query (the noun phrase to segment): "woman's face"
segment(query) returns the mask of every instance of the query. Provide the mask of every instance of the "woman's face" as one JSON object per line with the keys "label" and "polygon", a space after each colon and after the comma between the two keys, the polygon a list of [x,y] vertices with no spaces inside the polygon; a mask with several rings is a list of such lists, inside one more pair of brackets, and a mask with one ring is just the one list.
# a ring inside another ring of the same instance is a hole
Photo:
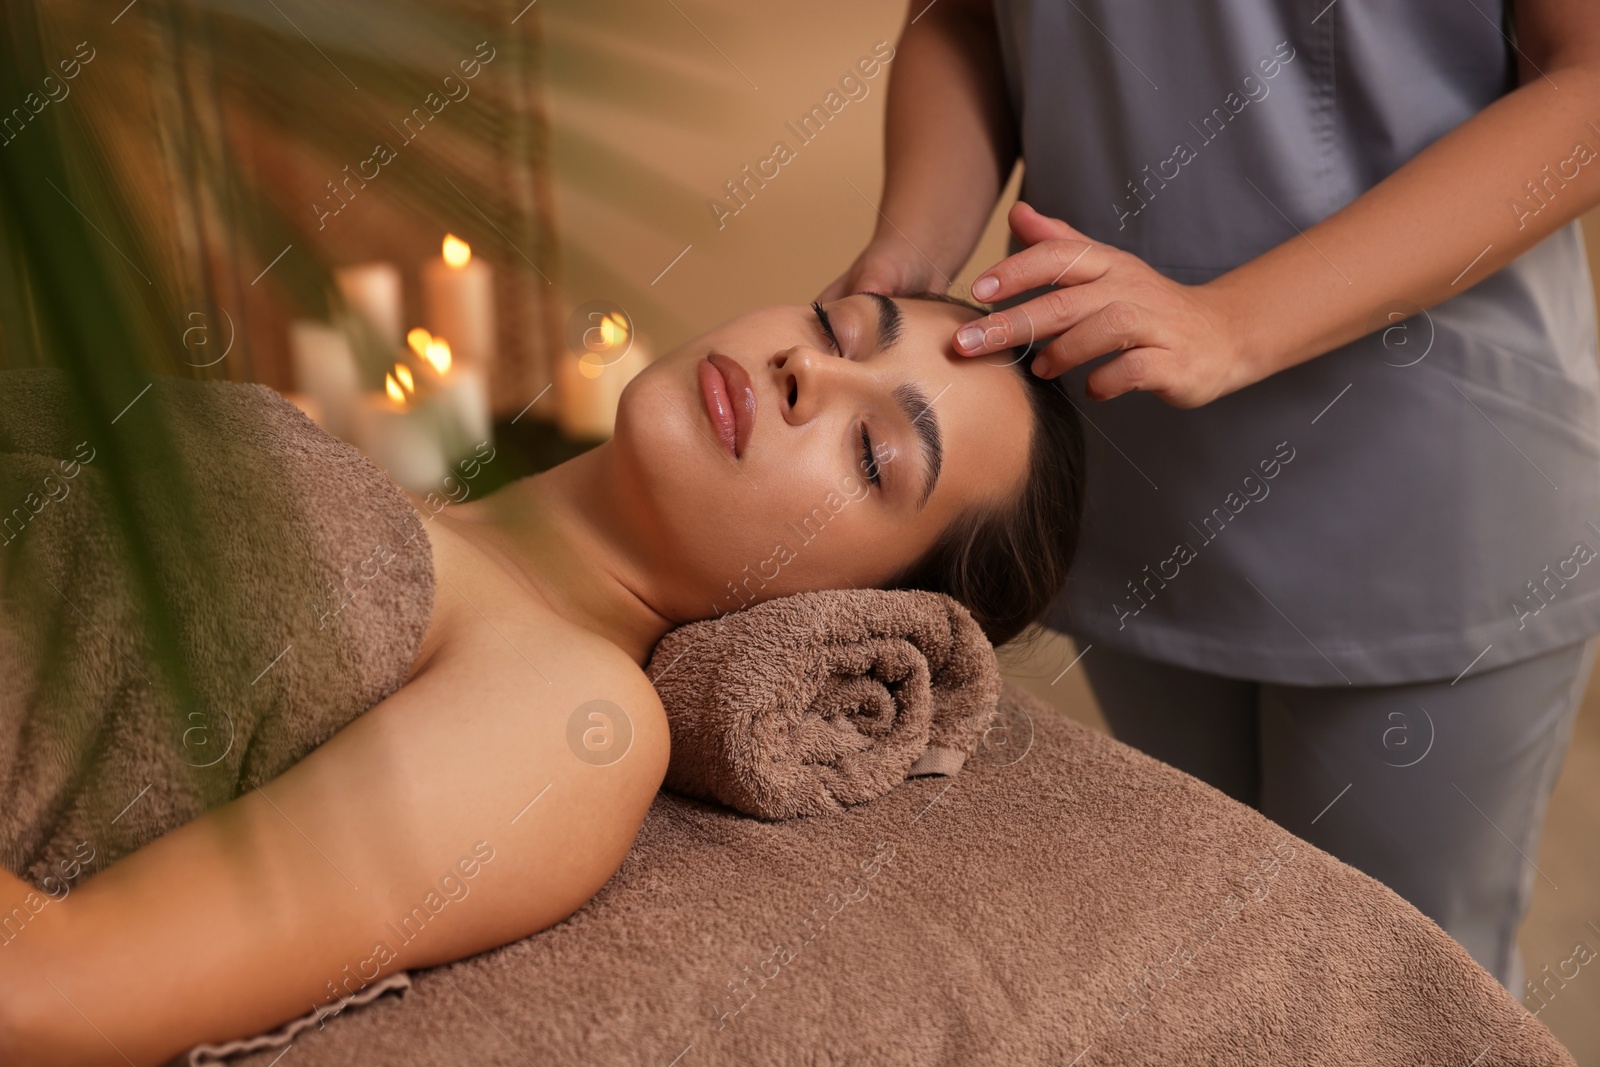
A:
{"label": "woman's face", "polygon": [[774,306],[741,315],[665,354],[631,380],[622,394],[612,449],[617,481],[612,498],[631,511],[656,575],[672,578],[657,609],[675,618],[704,618],[781,595],[814,589],[876,586],[922,554],[962,509],[1014,499],[1026,474],[1031,414],[1023,382],[1001,356],[968,359],[955,354],[950,341],[954,327],[972,316],[966,309],[932,301],[857,294],[821,306],[839,349],[811,306]]}

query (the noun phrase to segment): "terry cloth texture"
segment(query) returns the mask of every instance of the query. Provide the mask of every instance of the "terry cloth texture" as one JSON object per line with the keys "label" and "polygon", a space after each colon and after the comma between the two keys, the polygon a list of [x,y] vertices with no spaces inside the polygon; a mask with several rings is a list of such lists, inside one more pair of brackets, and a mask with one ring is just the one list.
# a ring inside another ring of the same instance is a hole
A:
{"label": "terry cloth texture", "polygon": [[[299,1067],[574,1064],[651,1067],[1018,1065],[1101,1067],[1120,1065],[1574,1065],[1556,1039],[1439,927],[1389,889],[1194,778],[1059,715],[1020,690],[1006,688],[987,738],[955,778],[919,778],[828,817],[770,822],[662,791],[618,874],[571,918],[533,936],[453,964],[413,972],[403,997],[384,996],[299,1032],[282,1064]],[[229,1067],[270,1067],[282,1049],[234,1057]]]}
{"label": "terry cloth texture", "polygon": [[[130,476],[109,427],[75,425],[60,372],[41,368],[0,374],[0,507],[5,507],[0,562],[6,573],[0,634],[0,864],[54,891],[279,774],[404,683],[433,610],[434,582],[430,545],[421,520],[402,491],[378,468],[267,386],[161,378],[121,416],[116,430],[142,442],[165,423],[170,449],[158,474]],[[159,620],[146,607],[157,603],[180,651],[180,670],[168,671],[150,649]],[[158,503],[181,472],[197,504],[192,525]],[[110,517],[125,505],[145,541],[134,548]],[[141,558],[149,563],[146,596],[141,591]]]}
{"label": "terry cloth texture", "polygon": [[912,774],[954,775],[980,742],[993,716],[1002,685],[994,650],[964,606],[949,596],[930,592],[851,589],[810,592],[776,598],[727,615],[678,627],[659,642],[646,669],[668,713],[672,747],[665,788],[772,820],[829,813],[881,796]]}

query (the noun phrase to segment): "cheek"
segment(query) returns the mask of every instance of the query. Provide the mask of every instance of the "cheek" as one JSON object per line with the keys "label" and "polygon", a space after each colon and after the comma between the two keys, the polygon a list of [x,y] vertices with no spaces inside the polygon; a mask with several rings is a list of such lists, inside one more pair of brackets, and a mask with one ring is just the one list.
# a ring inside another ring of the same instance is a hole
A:
{"label": "cheek", "polygon": [[909,559],[914,546],[906,531],[897,526],[874,494],[850,493],[847,478],[815,483],[806,482],[768,504],[770,519],[760,525],[772,535],[759,545],[765,563],[760,573],[771,583],[767,596],[819,589],[875,586]]}
{"label": "cheek", "polygon": [[833,516],[821,534],[817,535],[814,526],[807,530],[810,539],[797,534],[792,541],[796,550],[794,559],[787,569],[792,585],[783,592],[817,589],[876,588],[918,555],[922,543],[920,534],[906,529],[873,510],[875,500],[870,499],[848,503],[839,514]]}
{"label": "cheek", "polygon": [[[719,460],[700,433],[702,425],[689,421],[698,413],[687,406],[697,398],[683,389],[681,383],[653,373],[658,368],[650,367],[629,382],[620,396],[616,426],[611,445],[627,477],[627,487],[613,487],[613,491],[632,491],[646,507],[669,520],[715,503],[722,480],[710,464]],[[670,520],[667,525],[675,528],[679,523]]]}
{"label": "cheek", "polygon": [[790,516],[790,509],[774,500],[785,493],[785,479],[759,470],[738,468],[713,444],[701,413],[687,405],[700,403],[699,394],[685,387],[681,376],[652,375],[657,363],[632,379],[621,395],[616,432],[610,445],[615,451],[621,484],[612,486],[639,525],[653,532],[659,559],[683,576],[719,589],[747,564],[756,564],[772,553],[774,535]]}

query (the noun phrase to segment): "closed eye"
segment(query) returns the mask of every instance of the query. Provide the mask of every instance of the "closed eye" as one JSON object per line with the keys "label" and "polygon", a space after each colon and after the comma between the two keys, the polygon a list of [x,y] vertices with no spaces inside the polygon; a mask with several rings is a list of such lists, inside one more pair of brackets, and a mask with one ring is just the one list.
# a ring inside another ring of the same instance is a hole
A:
{"label": "closed eye", "polygon": [[881,486],[880,472],[872,448],[872,442],[863,422],[860,432],[863,450],[862,470],[866,473],[870,482],[876,486]]}
{"label": "closed eye", "polygon": [[[864,422],[860,426],[860,437],[863,447],[861,469],[866,475],[870,483],[881,489],[881,474],[875,458],[871,440]],[[811,306],[817,318],[820,327],[835,352],[843,359],[843,354],[829,318],[819,301],[813,301]]]}
{"label": "closed eye", "polygon": [[821,328],[830,345],[838,355],[843,355],[836,335],[831,325],[831,321],[819,301],[813,301],[811,305]]}

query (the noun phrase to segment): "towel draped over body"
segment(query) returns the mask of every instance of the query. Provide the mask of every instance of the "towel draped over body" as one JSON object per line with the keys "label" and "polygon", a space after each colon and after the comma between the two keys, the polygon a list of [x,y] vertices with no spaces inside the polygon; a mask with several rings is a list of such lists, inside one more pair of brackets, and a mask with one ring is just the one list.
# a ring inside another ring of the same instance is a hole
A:
{"label": "towel draped over body", "polygon": [[[0,374],[0,569],[5,574],[0,623],[0,862],[23,877],[66,886],[214,807],[271,780],[404,683],[429,622],[435,589],[431,552],[423,521],[399,487],[352,447],[324,432],[288,400],[266,386],[160,378],[119,417],[119,427],[83,425],[72,417],[65,379],[54,369],[28,369]],[[179,653],[176,671],[153,650],[162,627]],[[195,506],[181,513],[163,507],[181,481]],[[157,462],[133,463],[129,447],[156,447],[166,429]],[[133,538],[115,518],[123,507],[132,518]]]}

